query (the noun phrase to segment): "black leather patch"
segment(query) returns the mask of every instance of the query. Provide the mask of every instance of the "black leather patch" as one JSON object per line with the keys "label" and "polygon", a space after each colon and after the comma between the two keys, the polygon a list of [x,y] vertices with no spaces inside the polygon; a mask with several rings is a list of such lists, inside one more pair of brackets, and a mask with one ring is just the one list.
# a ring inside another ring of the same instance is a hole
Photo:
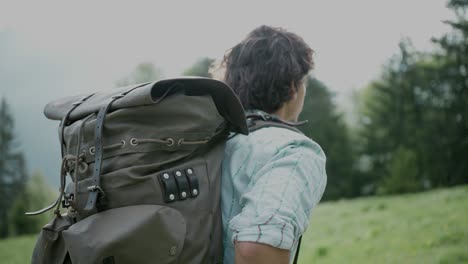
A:
{"label": "black leather patch", "polygon": [[189,183],[190,189],[190,193],[191,197],[195,197],[198,196],[200,190],[199,187],[199,182],[194,170],[191,168],[185,170],[186,175]]}
{"label": "black leather patch", "polygon": [[179,198],[180,200],[184,200],[190,197],[190,187],[187,179],[185,173],[185,171],[181,170],[177,170],[174,172],[174,176],[178,187],[179,194]]}
{"label": "black leather patch", "polygon": [[159,176],[161,181],[164,192],[164,200],[166,203],[175,202],[178,197],[178,190],[176,181],[172,173],[168,172],[165,172]]}

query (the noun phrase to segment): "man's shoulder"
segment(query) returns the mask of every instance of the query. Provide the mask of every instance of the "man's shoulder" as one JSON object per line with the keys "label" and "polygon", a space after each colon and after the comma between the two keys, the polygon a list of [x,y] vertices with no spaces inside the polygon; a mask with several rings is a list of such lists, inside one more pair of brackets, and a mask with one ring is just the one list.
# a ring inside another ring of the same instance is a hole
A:
{"label": "man's shoulder", "polygon": [[325,158],[325,155],[322,149],[318,143],[301,133],[289,129],[278,127],[265,127],[251,133],[247,136],[243,135],[238,135],[230,140],[227,144],[236,149],[241,149],[248,152],[262,153],[264,155],[272,156],[282,151],[290,150],[310,152]]}

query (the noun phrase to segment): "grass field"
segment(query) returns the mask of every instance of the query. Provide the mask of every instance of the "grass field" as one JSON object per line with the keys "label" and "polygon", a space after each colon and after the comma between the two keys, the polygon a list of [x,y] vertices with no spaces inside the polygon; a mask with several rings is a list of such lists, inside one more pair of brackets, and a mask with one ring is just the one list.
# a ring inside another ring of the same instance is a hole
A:
{"label": "grass field", "polygon": [[[468,263],[468,185],[456,188],[436,190],[424,193],[406,195],[348,200],[320,204],[315,210],[310,228],[304,236],[299,263],[428,263],[450,264],[455,263]],[[0,240],[0,264],[21,264],[30,262],[30,256],[35,236]]]}
{"label": "grass field", "polygon": [[468,185],[454,188],[437,190],[424,193],[395,196],[359,199],[326,203],[320,205],[315,211],[309,228],[304,237],[299,263],[446,263],[468,263]]}

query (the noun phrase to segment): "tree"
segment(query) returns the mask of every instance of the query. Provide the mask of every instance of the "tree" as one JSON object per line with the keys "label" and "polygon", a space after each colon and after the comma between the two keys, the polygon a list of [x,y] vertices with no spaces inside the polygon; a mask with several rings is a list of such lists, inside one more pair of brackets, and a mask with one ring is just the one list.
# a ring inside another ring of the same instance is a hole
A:
{"label": "tree", "polygon": [[9,225],[10,235],[18,235],[38,233],[43,225],[45,225],[50,219],[50,214],[43,214],[35,216],[26,216],[24,212],[34,211],[40,208],[47,206],[56,196],[50,186],[46,182],[44,176],[37,171],[28,181],[24,190],[21,195],[17,196],[17,197],[9,211],[8,217],[9,219]]}
{"label": "tree", "polygon": [[434,119],[437,119],[440,137],[439,144],[439,148],[432,159],[428,160],[428,163],[432,163],[437,162],[439,165],[435,173],[442,173],[445,178],[437,179],[434,174],[432,177],[438,180],[434,182],[436,186],[468,183],[468,165],[466,161],[468,154],[468,21],[467,17],[468,7],[468,0],[449,0],[448,7],[452,9],[456,16],[456,21],[445,21],[452,27],[452,31],[439,38],[434,38],[433,41],[439,49],[433,56],[433,61],[436,66],[431,75],[432,79],[434,95],[441,99],[434,106]]}
{"label": "tree", "polygon": [[[362,154],[370,160],[370,166],[369,170],[370,180],[369,184],[372,188],[372,192],[376,191],[384,179],[389,176],[389,167],[393,160],[398,158],[396,150],[401,147],[409,151],[415,151],[420,154],[420,132],[423,127],[422,118],[422,106],[417,101],[416,87],[426,78],[415,62],[420,59],[414,51],[409,40],[400,42],[400,55],[393,57],[384,68],[380,78],[372,82],[362,93],[362,100],[363,104],[360,109],[362,114],[360,135],[362,144]],[[421,178],[421,160],[417,159],[415,163],[409,165],[417,167],[417,178]],[[408,164],[407,162],[399,161],[399,163]],[[418,159],[422,155],[416,155]]]}
{"label": "tree", "polygon": [[426,188],[468,183],[468,168],[465,160],[468,155],[468,84],[467,80],[468,60],[468,23],[465,17],[468,1],[449,1],[449,5],[458,15],[457,22],[446,22],[453,27],[453,31],[438,39],[432,39],[439,49],[434,53],[424,53],[415,51],[409,41],[401,41],[400,46],[400,54],[392,59],[383,69],[382,75],[368,86],[362,93],[361,124],[362,154],[370,159],[369,173],[373,187],[383,193],[395,193],[422,190]]}
{"label": "tree", "polygon": [[20,195],[24,187],[27,177],[25,162],[22,153],[17,150],[15,142],[14,125],[14,121],[5,98],[3,98],[0,105],[0,238],[8,237],[8,216],[7,214],[17,196]]}
{"label": "tree", "polygon": [[212,65],[215,60],[207,57],[199,59],[194,65],[191,66],[191,67],[184,71],[183,75],[188,76],[189,76],[212,77],[209,71]]}
{"label": "tree", "polygon": [[358,171],[355,165],[357,159],[348,128],[341,114],[336,111],[336,108],[332,101],[332,94],[324,84],[315,78],[308,78],[307,89],[303,110],[300,118],[309,121],[306,125],[301,126],[300,129],[308,136],[320,144],[324,151],[327,157],[327,163],[326,167],[328,179],[324,197],[327,200],[348,197],[354,197],[360,195],[364,180]]}
{"label": "tree", "polygon": [[141,63],[137,65],[133,72],[127,76],[117,81],[116,84],[117,87],[121,87],[130,85],[153,81],[157,81],[163,77],[163,73],[161,69],[157,68],[154,64],[147,62]]}

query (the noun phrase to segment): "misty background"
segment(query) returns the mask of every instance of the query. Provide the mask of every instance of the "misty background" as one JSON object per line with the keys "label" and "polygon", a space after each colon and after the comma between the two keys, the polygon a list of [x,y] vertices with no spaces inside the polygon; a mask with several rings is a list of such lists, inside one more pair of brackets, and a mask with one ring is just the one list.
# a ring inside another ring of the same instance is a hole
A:
{"label": "misty background", "polygon": [[201,57],[221,58],[225,51],[237,43],[252,29],[262,24],[284,27],[304,37],[315,51],[316,68],[312,74],[325,83],[335,94],[334,100],[339,108],[346,113],[347,120],[353,125],[352,93],[364,86],[379,74],[382,65],[398,51],[398,42],[408,36],[418,50],[432,50],[430,38],[447,32],[450,28],[441,22],[454,16],[445,6],[445,1],[398,1],[352,1],[339,3],[332,1],[291,1],[280,3],[239,1],[234,4],[225,2],[169,3],[162,4],[145,2],[118,3],[110,2],[69,3],[57,2],[33,3],[11,2],[0,7],[0,95],[9,101],[15,121],[15,129],[20,150],[25,154],[29,171],[41,170],[52,185],[57,186],[60,156],[57,132],[58,123],[46,119],[42,112],[44,105],[50,101],[64,96],[111,88],[141,62],[150,62],[162,70],[165,78],[177,76]]}

